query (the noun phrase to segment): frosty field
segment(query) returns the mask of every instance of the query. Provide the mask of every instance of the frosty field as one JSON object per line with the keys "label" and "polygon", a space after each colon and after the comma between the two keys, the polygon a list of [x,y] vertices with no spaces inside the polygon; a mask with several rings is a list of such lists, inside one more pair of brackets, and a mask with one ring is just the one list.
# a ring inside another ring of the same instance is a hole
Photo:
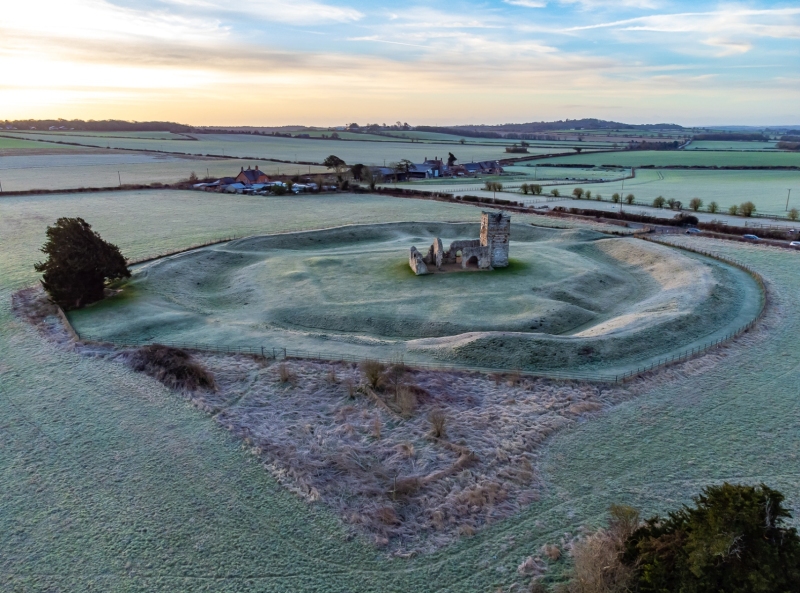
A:
{"label": "frosty field", "polygon": [[84,153],[75,146],[76,150],[62,154],[46,154],[5,156],[0,161],[0,181],[5,191],[17,191],[69,189],[84,187],[113,187],[120,184],[175,183],[189,178],[192,172],[202,179],[208,175],[216,178],[237,175],[242,167],[254,167],[271,174],[311,174],[327,172],[324,167],[316,166],[288,165],[269,161],[188,157],[167,154],[100,150]]}
{"label": "frosty field", "polygon": [[[390,591],[485,592],[528,583],[515,569],[545,543],[555,543],[582,525],[602,522],[609,503],[635,503],[647,514],[674,509],[712,481],[763,482],[784,492],[798,522],[800,476],[800,408],[800,374],[797,252],[681,237],[676,239],[744,261],[765,275],[771,298],[767,316],[757,330],[720,350],[630,386],[627,402],[605,405],[600,417],[574,423],[551,441],[542,470],[543,495],[514,518],[501,521],[438,552],[409,559],[384,557],[368,541],[351,537],[333,515],[283,489],[235,440],[208,417],[151,379],[113,363],[57,349],[10,312],[10,293],[37,281],[32,269],[47,226],[59,216],[84,216],[107,239],[118,244],[128,257],[143,257],[232,234],[246,235],[423,218],[430,221],[472,220],[477,208],[412,200],[342,195],[270,201],[182,192],[117,192],[108,194],[35,196],[0,199],[0,466],[5,477],[0,485],[0,589],[33,591],[286,591],[379,592]],[[564,569],[560,561],[551,567],[551,579]]]}
{"label": "frosty field", "polygon": [[[136,138],[68,136],[57,134],[43,134],[29,135],[16,133],[17,138],[38,138],[43,140],[73,142],[87,146],[172,152],[203,156],[209,154],[229,157],[275,159],[294,162],[298,161],[320,163],[328,156],[333,154],[343,159],[349,164],[383,165],[408,159],[416,163],[435,156],[446,159],[448,152],[453,152],[461,162],[506,158],[505,145],[463,145],[416,143],[406,142],[340,141],[309,138],[305,139],[235,134],[207,134],[197,135],[198,140],[191,141],[184,138],[167,140]],[[37,142],[42,146],[48,146],[49,142]],[[547,148],[544,153],[556,152]]]}
{"label": "frosty field", "polygon": [[409,245],[424,246],[438,236],[446,243],[479,235],[479,224],[397,223],[340,227],[324,231],[247,238],[142,265],[114,298],[69,314],[72,324],[81,335],[119,343],[166,342],[292,349],[324,353],[328,358],[340,355],[423,362],[563,373],[602,372],[614,375],[736,330],[758,314],[760,299],[755,282],[739,270],[632,239],[609,238],[594,232],[539,229],[520,224],[512,225],[511,266],[489,272],[456,272],[417,278],[406,265]]}
{"label": "frosty field", "polygon": [[657,167],[690,167],[694,166],[713,167],[800,167],[800,152],[768,151],[696,151],[629,151],[574,155],[544,159],[538,162],[557,164],[588,164],[596,166],[605,165],[628,167],[652,166]]}

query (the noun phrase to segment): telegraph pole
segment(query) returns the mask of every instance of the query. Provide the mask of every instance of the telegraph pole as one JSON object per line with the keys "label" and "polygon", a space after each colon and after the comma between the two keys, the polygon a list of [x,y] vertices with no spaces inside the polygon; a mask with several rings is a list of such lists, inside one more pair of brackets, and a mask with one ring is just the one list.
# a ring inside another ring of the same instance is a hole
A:
{"label": "telegraph pole", "polygon": [[789,199],[790,197],[791,189],[788,189],[787,199],[786,206],[786,211],[788,212]]}
{"label": "telegraph pole", "polygon": [[118,177],[119,185],[121,188],[121,175],[119,171],[118,172]]}

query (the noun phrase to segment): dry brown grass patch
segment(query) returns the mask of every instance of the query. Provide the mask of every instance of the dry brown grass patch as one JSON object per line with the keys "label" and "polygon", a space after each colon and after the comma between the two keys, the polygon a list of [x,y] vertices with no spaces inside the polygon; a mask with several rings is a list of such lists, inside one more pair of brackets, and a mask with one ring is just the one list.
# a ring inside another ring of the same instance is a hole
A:
{"label": "dry brown grass patch", "polygon": [[216,389],[216,383],[213,375],[199,364],[194,361],[189,353],[183,350],[158,344],[153,344],[141,348],[134,352],[130,359],[130,365],[134,370],[148,374],[170,388],[181,390],[194,391],[201,388],[212,390]]}
{"label": "dry brown grass patch", "polygon": [[373,389],[378,389],[383,386],[385,380],[384,373],[385,365],[379,361],[373,360],[365,360],[360,365],[361,370],[364,375],[367,382]]}
{"label": "dry brown grass patch", "polygon": [[440,439],[445,438],[446,433],[445,431],[447,418],[442,410],[434,410],[429,415],[430,429],[430,433],[433,438]]}

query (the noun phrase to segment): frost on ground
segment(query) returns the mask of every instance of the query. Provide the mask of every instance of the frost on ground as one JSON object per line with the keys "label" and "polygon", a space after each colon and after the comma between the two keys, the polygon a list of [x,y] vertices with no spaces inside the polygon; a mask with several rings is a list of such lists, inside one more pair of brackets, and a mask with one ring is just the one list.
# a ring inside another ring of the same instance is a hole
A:
{"label": "frost on ground", "polygon": [[[212,374],[217,388],[188,391],[184,395],[242,441],[263,460],[265,467],[284,485],[310,502],[328,505],[355,533],[365,534],[376,544],[398,554],[430,551],[516,513],[539,497],[543,485],[536,468],[544,441],[558,431],[627,397],[625,389],[575,382],[560,383],[515,375],[488,375],[466,372],[419,371],[400,365],[370,371],[351,363],[292,360],[278,362],[246,356],[193,353],[191,358]],[[27,318],[58,345],[132,365],[138,351],[114,349],[111,345],[74,343],[39,287],[18,292],[14,299],[17,315]]]}
{"label": "frost on ground", "polygon": [[578,383],[557,383],[512,375],[488,376],[474,373],[385,369],[382,386],[373,390],[363,370],[354,364],[294,360],[270,363],[247,357],[196,354],[196,359],[215,376],[219,390],[192,393],[192,400],[261,456],[268,470],[286,486],[310,501],[320,501],[336,512],[354,531],[368,534],[378,546],[387,546],[398,554],[432,550],[462,535],[471,535],[484,526],[511,516],[538,498],[542,483],[535,470],[543,442],[553,433],[623,398],[625,390]]}

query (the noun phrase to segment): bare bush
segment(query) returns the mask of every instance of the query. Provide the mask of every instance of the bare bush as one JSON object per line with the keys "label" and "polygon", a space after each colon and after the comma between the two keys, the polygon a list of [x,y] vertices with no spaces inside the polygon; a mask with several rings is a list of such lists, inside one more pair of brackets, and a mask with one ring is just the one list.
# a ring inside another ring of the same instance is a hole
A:
{"label": "bare bush", "polygon": [[379,361],[373,360],[366,360],[361,363],[360,367],[369,385],[374,389],[380,388],[384,382],[384,373],[385,365]]}
{"label": "bare bush", "polygon": [[397,404],[401,415],[405,418],[410,418],[416,410],[417,404],[417,399],[415,394],[406,385],[400,388],[397,398]]}
{"label": "bare bush", "polygon": [[285,363],[281,363],[278,368],[279,379],[281,383],[294,383],[296,377]]}
{"label": "bare bush", "polygon": [[621,558],[626,541],[641,523],[638,511],[628,506],[611,505],[608,528],[599,530],[573,545],[572,554],[574,561],[573,577],[567,588],[568,593],[622,593],[628,591],[635,569],[622,563]]}
{"label": "bare bush", "polygon": [[431,425],[431,435],[436,439],[444,438],[446,425],[446,417],[443,411],[439,410],[433,410],[429,416],[429,421]]}
{"label": "bare bush", "polygon": [[200,388],[215,389],[216,385],[213,375],[193,360],[189,353],[183,350],[158,344],[153,344],[141,348],[134,353],[130,360],[130,365],[134,370],[148,374],[167,386],[174,389],[194,391]]}

